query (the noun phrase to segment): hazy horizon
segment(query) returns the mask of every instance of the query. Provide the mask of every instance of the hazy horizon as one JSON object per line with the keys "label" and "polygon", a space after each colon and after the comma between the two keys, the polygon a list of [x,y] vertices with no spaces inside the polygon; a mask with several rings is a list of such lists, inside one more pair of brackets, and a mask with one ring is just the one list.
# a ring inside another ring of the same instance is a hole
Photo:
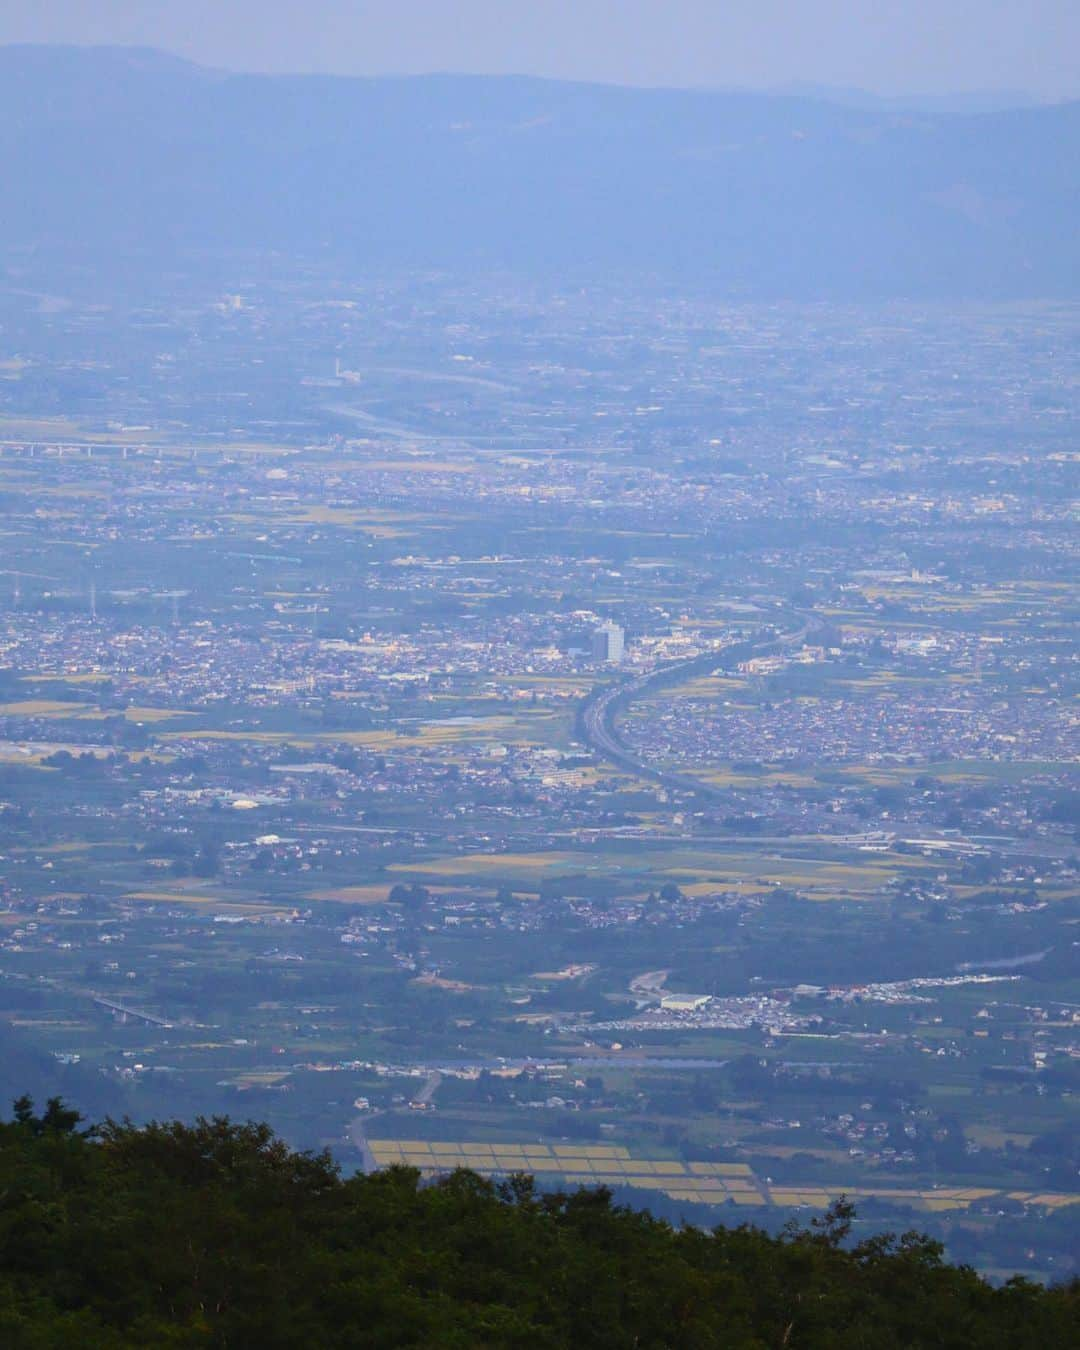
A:
{"label": "hazy horizon", "polygon": [[466,0],[450,7],[432,0],[348,4],[322,0],[301,6],[292,0],[237,0],[226,8],[199,0],[164,9],[135,0],[101,0],[92,10],[68,0],[48,0],[30,13],[0,15],[0,44],[152,47],[207,66],[238,72],[275,74],[410,75],[434,73],[524,75],[629,86],[783,91],[799,84],[891,98],[1009,95],[1050,103],[1080,97],[1080,9],[1059,0],[1035,0],[1027,5],[959,0],[880,4],[871,12],[853,0],[818,0],[795,11],[785,0],[717,7],[702,0],[675,0],[662,6],[651,0],[554,0],[542,7],[489,0]]}
{"label": "hazy horizon", "polygon": [[372,80],[405,80],[431,78],[533,80],[649,92],[758,95],[764,97],[806,97],[842,103],[852,101],[871,103],[939,107],[948,112],[954,103],[959,111],[1001,110],[1012,107],[1052,106],[1080,101],[1080,94],[1040,95],[1019,87],[1003,87],[928,91],[900,90],[884,92],[858,85],[820,82],[813,80],[791,80],[768,85],[753,85],[732,83],[687,85],[667,84],[641,84],[614,79],[560,76],[522,70],[480,71],[449,67],[418,71],[343,72],[293,69],[266,70],[203,60],[166,47],[141,44],[80,42],[0,42],[0,50],[35,49],[63,51],[146,53],[228,76],[250,75],[289,78],[330,78]]}

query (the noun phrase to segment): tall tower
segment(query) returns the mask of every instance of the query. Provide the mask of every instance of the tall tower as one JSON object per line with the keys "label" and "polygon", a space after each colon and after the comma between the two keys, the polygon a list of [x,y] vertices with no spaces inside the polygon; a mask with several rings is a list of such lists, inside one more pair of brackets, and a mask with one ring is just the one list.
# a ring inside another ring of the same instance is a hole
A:
{"label": "tall tower", "polygon": [[625,634],[623,628],[614,622],[608,621],[595,630],[592,636],[591,651],[593,660],[617,665],[622,660],[625,648]]}

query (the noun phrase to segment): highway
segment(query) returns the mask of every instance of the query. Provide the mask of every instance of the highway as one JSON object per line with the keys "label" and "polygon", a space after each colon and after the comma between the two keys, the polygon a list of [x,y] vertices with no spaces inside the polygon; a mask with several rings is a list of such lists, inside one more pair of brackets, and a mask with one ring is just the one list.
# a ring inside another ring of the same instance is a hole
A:
{"label": "highway", "polygon": [[411,1105],[415,1108],[425,1108],[430,1106],[437,1091],[442,1082],[442,1074],[437,1070],[433,1070],[422,1087],[412,1098]]}
{"label": "highway", "polygon": [[720,790],[686,773],[656,769],[639,758],[622,740],[615,726],[615,717],[637,698],[668,685],[678,684],[695,675],[710,673],[722,666],[728,668],[758,656],[770,655],[805,642],[810,635],[821,628],[823,622],[814,615],[803,612],[801,626],[795,630],[741,642],[682,661],[671,662],[649,673],[597,688],[579,705],[578,732],[593,750],[618,767],[672,789],[707,796],[720,796]]}
{"label": "highway", "polygon": [[93,996],[94,1004],[114,1013],[129,1017],[156,1026],[170,1030],[174,1024],[166,1019],[101,996]]}

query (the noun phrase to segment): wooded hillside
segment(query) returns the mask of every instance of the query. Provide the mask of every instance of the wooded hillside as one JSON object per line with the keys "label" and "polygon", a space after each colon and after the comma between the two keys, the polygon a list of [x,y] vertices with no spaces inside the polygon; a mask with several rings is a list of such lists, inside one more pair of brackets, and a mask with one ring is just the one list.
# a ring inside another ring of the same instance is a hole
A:
{"label": "wooded hillside", "polygon": [[997,1290],[966,1269],[944,1265],[938,1245],[917,1235],[848,1244],[849,1213],[842,1205],[811,1227],[777,1239],[753,1228],[680,1229],[614,1205],[603,1189],[541,1195],[527,1176],[497,1186],[463,1170],[428,1186],[409,1168],[344,1179],[329,1156],[293,1153],[264,1126],[218,1119],[137,1127],[110,1122],[90,1132],[56,1099],[39,1115],[24,1097],[10,1123],[0,1124],[0,1344],[12,1350],[49,1347],[210,1346],[251,1347],[709,1347],[1040,1347],[1079,1343],[1080,1285],[1048,1289],[1019,1280]]}

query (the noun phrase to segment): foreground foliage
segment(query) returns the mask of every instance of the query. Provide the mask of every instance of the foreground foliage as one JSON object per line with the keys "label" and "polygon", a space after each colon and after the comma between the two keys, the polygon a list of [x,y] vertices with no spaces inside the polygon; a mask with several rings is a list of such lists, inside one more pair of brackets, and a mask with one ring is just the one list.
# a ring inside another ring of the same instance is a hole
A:
{"label": "foreground foliage", "polygon": [[540,1195],[526,1176],[497,1186],[463,1170],[429,1186],[411,1168],[343,1179],[329,1156],[293,1153],[264,1126],[217,1119],[136,1127],[121,1122],[81,1132],[77,1115],[53,1100],[41,1116],[22,1098],[11,1123],[0,1124],[0,1344],[8,1348],[171,1346],[289,1347],[770,1347],[1046,1347],[1080,1343],[1080,1287],[1045,1289],[1020,1280],[995,1290],[967,1269],[944,1265],[939,1245],[915,1234],[849,1245],[850,1209],[840,1205],[810,1228],[776,1239],[754,1229],[678,1230],[649,1216],[615,1207],[604,1190]]}

